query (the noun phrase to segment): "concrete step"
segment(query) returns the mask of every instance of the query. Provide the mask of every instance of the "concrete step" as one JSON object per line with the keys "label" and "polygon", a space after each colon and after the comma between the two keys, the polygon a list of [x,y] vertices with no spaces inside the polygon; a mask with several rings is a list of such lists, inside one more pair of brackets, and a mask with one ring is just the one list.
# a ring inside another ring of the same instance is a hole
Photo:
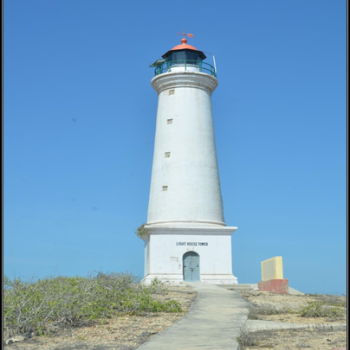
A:
{"label": "concrete step", "polygon": [[247,284],[237,284],[235,285],[216,285],[218,286],[229,290],[246,291],[252,291],[253,289],[251,285]]}

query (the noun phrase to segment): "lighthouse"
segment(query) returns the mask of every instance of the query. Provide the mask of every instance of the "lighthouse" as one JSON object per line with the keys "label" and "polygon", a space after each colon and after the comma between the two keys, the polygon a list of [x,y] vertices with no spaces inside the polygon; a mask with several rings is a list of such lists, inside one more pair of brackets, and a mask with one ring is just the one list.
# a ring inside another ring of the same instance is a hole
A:
{"label": "lighthouse", "polygon": [[144,227],[142,238],[145,244],[144,251],[144,283],[149,284],[156,278],[161,281],[178,284],[183,282],[198,281],[215,284],[238,284],[237,278],[232,273],[231,235],[238,228],[225,225],[215,143],[211,99],[211,95],[218,84],[216,68],[205,61],[207,55],[187,43],[187,39],[183,37],[180,44],[174,47],[151,65],[155,71],[151,84],[158,94],[158,104],[152,173],[147,222]]}

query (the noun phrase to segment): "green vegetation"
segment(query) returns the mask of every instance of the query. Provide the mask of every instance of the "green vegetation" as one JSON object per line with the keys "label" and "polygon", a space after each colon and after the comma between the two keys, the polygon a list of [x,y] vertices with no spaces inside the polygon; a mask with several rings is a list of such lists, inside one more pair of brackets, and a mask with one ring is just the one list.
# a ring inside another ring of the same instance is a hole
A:
{"label": "green vegetation", "polygon": [[42,335],[67,327],[86,324],[124,314],[136,314],[141,315],[145,312],[181,312],[181,305],[173,300],[163,302],[152,298],[152,294],[165,292],[164,285],[159,281],[155,281],[151,286],[147,287],[140,284],[137,278],[129,274],[99,272],[88,277],[60,277],[48,278],[34,282],[24,282],[20,278],[12,280],[4,276],[4,286],[3,293],[4,307],[3,311],[4,329],[8,336],[35,331]]}
{"label": "green vegetation", "polygon": [[324,303],[325,305],[332,306],[336,306],[344,308],[348,307],[347,306],[347,300],[345,295],[331,295],[323,294],[325,295],[319,294],[309,294],[318,301]]}
{"label": "green vegetation", "polygon": [[135,232],[138,237],[141,238],[145,235],[146,231],[144,227],[147,224],[142,224],[141,226],[137,228],[136,232]]}
{"label": "green vegetation", "polygon": [[157,277],[153,279],[149,288],[150,292],[154,294],[162,294],[166,292],[166,288],[165,283],[160,281]]}
{"label": "green vegetation", "polygon": [[312,302],[308,302],[306,306],[302,307],[300,311],[300,315],[303,317],[338,317],[343,315],[345,311],[344,310],[344,309],[338,306],[332,306],[328,305],[324,302],[320,301],[314,301]]}

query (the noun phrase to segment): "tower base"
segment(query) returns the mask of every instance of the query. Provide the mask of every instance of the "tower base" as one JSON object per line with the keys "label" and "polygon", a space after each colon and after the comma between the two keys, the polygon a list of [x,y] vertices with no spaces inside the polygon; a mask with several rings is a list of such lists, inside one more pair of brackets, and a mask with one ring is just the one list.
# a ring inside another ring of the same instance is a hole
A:
{"label": "tower base", "polygon": [[[183,274],[177,274],[179,275],[173,274],[149,274],[143,278],[141,282],[142,284],[149,285],[151,284],[153,280],[157,280],[170,285],[181,285],[185,283]],[[221,275],[205,275],[201,274],[200,282],[211,284],[220,285],[218,284],[229,285],[238,284],[238,280],[233,274]]]}
{"label": "tower base", "polygon": [[239,283],[237,279],[232,273],[231,235],[238,228],[215,225],[204,225],[200,226],[188,225],[176,226],[154,225],[145,225],[146,235],[142,238],[145,242],[145,276],[141,282],[147,285],[151,284],[153,280],[158,280],[164,283],[171,284],[182,284],[186,282],[198,281],[211,284],[226,284],[230,285]]}

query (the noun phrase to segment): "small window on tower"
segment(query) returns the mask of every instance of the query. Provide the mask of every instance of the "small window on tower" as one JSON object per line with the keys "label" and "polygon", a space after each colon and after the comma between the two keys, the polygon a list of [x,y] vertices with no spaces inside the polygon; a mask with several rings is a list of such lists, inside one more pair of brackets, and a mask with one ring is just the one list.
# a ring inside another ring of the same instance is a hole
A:
{"label": "small window on tower", "polygon": [[165,158],[171,157],[170,156],[170,152],[165,152]]}
{"label": "small window on tower", "polygon": [[163,186],[162,189],[163,191],[167,191],[168,190],[168,186]]}
{"label": "small window on tower", "polygon": [[176,92],[174,90],[169,90],[169,95],[172,95]]}
{"label": "small window on tower", "polygon": [[172,124],[173,123],[173,119],[167,119],[167,124]]}

